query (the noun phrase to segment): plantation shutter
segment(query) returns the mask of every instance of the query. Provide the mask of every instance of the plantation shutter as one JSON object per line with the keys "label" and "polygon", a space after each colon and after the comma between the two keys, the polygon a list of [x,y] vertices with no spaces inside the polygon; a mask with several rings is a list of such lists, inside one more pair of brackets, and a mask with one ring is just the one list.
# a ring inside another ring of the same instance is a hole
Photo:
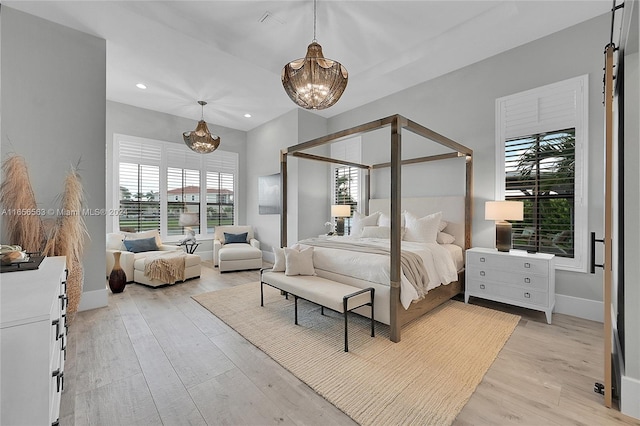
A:
{"label": "plantation shutter", "polygon": [[235,176],[237,175],[238,161],[238,154],[232,152],[216,151],[212,154],[207,156],[205,165],[207,172],[206,182],[207,202],[207,227],[213,232],[214,227],[218,225],[233,225],[235,222]]}
{"label": "plantation shutter", "polygon": [[137,142],[125,140],[120,140],[118,146],[119,168],[118,166],[119,206],[121,213],[118,217],[120,230],[134,232],[156,229],[160,230],[160,205],[159,201],[161,146],[147,142]]}
{"label": "plantation shutter", "polygon": [[[351,227],[351,221],[354,213],[357,209],[360,197],[360,169],[355,167],[336,165],[333,170],[333,204],[347,204],[351,206],[351,217],[345,219],[345,233],[349,235]],[[361,163],[361,140],[359,137],[336,142],[331,145],[331,158],[357,163]]]}
{"label": "plantation shutter", "polygon": [[582,161],[576,161],[577,156],[582,156],[583,146],[575,142],[583,139],[583,109],[587,81],[586,77],[579,77],[499,99],[497,103],[498,127],[502,133],[502,143],[498,147],[499,160],[503,165],[501,184],[497,187],[497,199],[503,194],[505,199],[524,201],[524,220],[512,223],[514,231],[514,248],[551,253],[561,257],[572,258],[576,255],[575,242],[582,239],[577,230],[587,222],[575,213],[584,203]]}

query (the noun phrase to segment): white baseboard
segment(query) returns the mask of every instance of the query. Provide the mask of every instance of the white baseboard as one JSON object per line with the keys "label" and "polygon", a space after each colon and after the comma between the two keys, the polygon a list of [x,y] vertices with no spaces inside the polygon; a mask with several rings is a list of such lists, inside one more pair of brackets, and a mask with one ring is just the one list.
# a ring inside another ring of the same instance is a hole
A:
{"label": "white baseboard", "polygon": [[108,301],[107,292],[106,288],[104,289],[91,291],[82,293],[81,300],[78,309],[79,312],[82,311],[105,307],[108,305]]}
{"label": "white baseboard", "polygon": [[622,413],[626,415],[640,420],[640,380],[638,380],[624,375],[621,377],[620,402],[620,408]]}
{"label": "white baseboard", "polygon": [[566,295],[556,294],[556,301],[554,311],[556,313],[564,314],[595,321],[604,322],[604,307],[603,302],[580,298]]}

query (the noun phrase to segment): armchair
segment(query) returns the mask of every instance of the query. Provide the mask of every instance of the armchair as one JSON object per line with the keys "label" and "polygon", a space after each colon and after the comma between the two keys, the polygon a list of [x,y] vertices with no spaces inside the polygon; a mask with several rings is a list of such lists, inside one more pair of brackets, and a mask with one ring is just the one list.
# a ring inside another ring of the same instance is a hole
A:
{"label": "armchair", "polygon": [[[214,266],[219,267],[220,272],[255,269],[260,269],[262,266],[262,253],[260,249],[260,242],[254,238],[253,230],[251,226],[238,226],[230,225],[228,226],[218,226],[215,228],[214,243]],[[246,233],[246,239],[241,242],[234,242],[228,241],[225,237],[225,232],[228,236],[232,235],[236,236]]]}
{"label": "armchair", "polygon": [[[121,251],[120,264],[127,277],[127,282],[134,281],[134,264],[136,260],[141,259],[149,255],[153,255],[163,251],[172,251],[177,250],[182,251],[182,247],[162,244],[158,230],[151,230],[136,233],[122,232],[107,234],[106,243],[106,276],[108,277],[114,265],[114,258],[113,253],[116,251]],[[138,253],[134,253],[127,250],[123,242],[125,239],[130,240],[142,239],[155,237],[158,251],[149,251]]]}

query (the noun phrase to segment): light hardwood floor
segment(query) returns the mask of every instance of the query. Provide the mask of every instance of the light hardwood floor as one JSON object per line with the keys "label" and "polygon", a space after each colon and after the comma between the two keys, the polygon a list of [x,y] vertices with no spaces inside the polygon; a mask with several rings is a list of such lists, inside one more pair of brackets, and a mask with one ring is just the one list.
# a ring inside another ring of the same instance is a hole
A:
{"label": "light hardwood floor", "polygon": [[[109,307],[79,313],[70,326],[60,425],[266,425],[275,424],[298,425],[354,425],[353,421],[191,299],[193,295],[259,280],[259,273],[255,271],[220,273],[209,264],[204,264],[201,278],[172,286],[155,289],[135,284],[128,285],[122,294],[109,294]],[[543,313],[472,299],[474,303],[522,315],[520,323],[466,406],[456,419],[454,425],[600,425],[621,424],[640,425],[640,421],[635,421],[603,406],[602,397],[593,392],[594,381],[602,381],[602,324],[557,314],[553,315],[553,325],[547,325]]]}

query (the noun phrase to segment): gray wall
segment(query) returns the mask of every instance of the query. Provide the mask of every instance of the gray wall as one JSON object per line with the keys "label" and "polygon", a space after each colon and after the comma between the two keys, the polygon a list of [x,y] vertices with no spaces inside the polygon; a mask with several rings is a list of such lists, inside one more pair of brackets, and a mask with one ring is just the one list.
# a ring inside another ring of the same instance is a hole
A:
{"label": "gray wall", "polygon": [[[280,151],[285,148],[326,134],[326,119],[297,108],[247,133],[247,222],[254,226],[264,254],[265,259],[273,261],[272,247],[280,247],[280,215],[259,215],[257,190],[258,186],[258,177],[280,172]],[[329,218],[329,165],[293,158],[288,158],[288,245],[300,239],[317,235],[326,231],[324,224]],[[314,153],[327,152],[325,148]]]}
{"label": "gray wall", "polygon": [[[2,160],[14,153],[25,157],[39,208],[55,208],[59,206],[57,199],[63,191],[65,177],[71,166],[78,164],[89,209],[105,209],[105,158],[104,154],[105,116],[106,41],[15,10],[2,5],[0,13],[1,24],[1,106],[2,114],[1,153]],[[105,216],[84,216],[90,236],[84,256],[84,293],[97,291],[98,297],[106,303],[105,278]],[[83,298],[80,309],[86,304]]]}
{"label": "gray wall", "polygon": [[[602,138],[603,132],[602,85],[603,47],[608,39],[609,18],[607,14],[557,33],[389,96],[360,108],[329,118],[329,131],[333,132],[396,113],[403,115],[474,150],[474,198],[473,245],[493,247],[495,234],[493,223],[483,219],[484,202],[495,197],[495,100],[500,97],[589,73],[589,229],[601,236],[603,219],[603,195]],[[595,275],[557,271],[556,293],[597,301],[602,301],[601,272]],[[417,187],[424,187],[426,179],[414,180],[413,186],[406,177],[403,184],[407,192],[417,192]],[[435,181],[442,191],[443,179]]]}

